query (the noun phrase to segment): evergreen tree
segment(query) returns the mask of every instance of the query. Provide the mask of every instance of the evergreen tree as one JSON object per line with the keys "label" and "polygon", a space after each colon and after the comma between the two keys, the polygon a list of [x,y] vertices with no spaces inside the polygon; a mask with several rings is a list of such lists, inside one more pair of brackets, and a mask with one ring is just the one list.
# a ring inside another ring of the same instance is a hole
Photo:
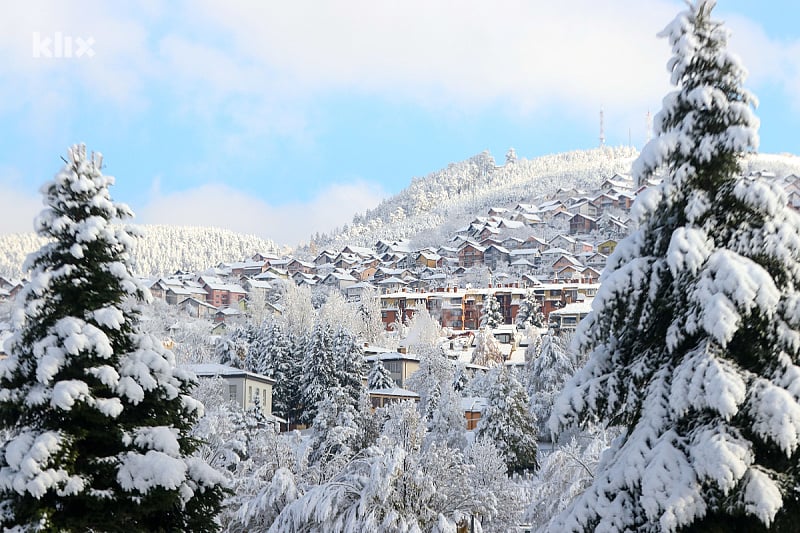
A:
{"label": "evergreen tree", "polygon": [[84,531],[217,530],[214,517],[219,512],[224,478],[204,461],[192,455],[198,444],[188,435],[203,406],[189,395],[196,382],[193,375],[175,368],[174,356],[156,339],[140,332],[139,303],[149,300],[149,294],[132,275],[130,266],[131,234],[117,223],[133,215],[127,206],[111,201],[108,189],[114,179],[101,174],[102,158],[98,153],[87,156],[85,145],[71,147],[65,167],[43,189],[46,207],[35,222],[38,234],[51,240],[27,259],[32,279],[21,294],[14,335],[7,345],[10,357],[0,362],[0,426],[10,434],[0,449],[0,516],[3,526],[17,530]]}
{"label": "evergreen tree", "polygon": [[314,472],[313,476],[316,485],[325,482],[338,472],[359,450],[359,445],[364,441],[361,437],[360,416],[347,391],[340,387],[334,387],[325,398],[321,399],[316,409],[317,414],[313,422],[310,439],[309,463]]}
{"label": "evergreen tree", "polygon": [[541,306],[539,302],[532,291],[528,291],[525,297],[520,303],[518,312],[515,318],[517,326],[525,328],[530,326],[540,328],[544,326],[545,317],[541,310]]}
{"label": "evergreen tree", "polygon": [[569,341],[565,336],[557,335],[551,330],[542,337],[541,349],[537,357],[531,360],[526,366],[525,372],[526,380],[526,388],[531,401],[531,409],[538,422],[538,430],[540,437],[546,436],[547,431],[546,424],[551,414],[556,399],[563,388],[565,383],[576,371],[582,364],[574,353],[568,349]]}
{"label": "evergreen tree", "polygon": [[657,137],[646,146],[633,168],[639,184],[661,175],[664,181],[639,196],[635,210],[638,228],[617,247],[607,263],[607,274],[590,314],[578,331],[580,347],[591,355],[585,367],[576,374],[557,401],[551,423],[554,430],[598,418],[625,427],[623,437],[614,442],[589,487],[554,525],[554,530],[721,531],[795,530],[800,519],[797,488],[800,484],[800,368],[798,362],[800,327],[797,310],[800,270],[800,218],[788,208],[785,194],[776,183],[741,176],[740,158],[757,145],[757,120],[751,112],[752,96],[740,87],[745,73],[726,48],[728,32],[709,16],[715,2],[699,0],[676,18],[662,34],[670,39],[674,54],[668,65],[678,90],[667,96],[656,120]]}
{"label": "evergreen tree", "polygon": [[318,321],[313,330],[307,338],[304,349],[303,372],[301,376],[299,397],[302,409],[299,415],[299,421],[305,424],[311,424],[317,413],[317,405],[326,395],[329,390],[338,385],[338,381],[335,371],[335,361],[333,351],[333,331],[329,324]]}
{"label": "evergreen tree", "polygon": [[222,364],[238,368],[244,368],[250,342],[250,336],[246,329],[239,327],[235,327],[219,338],[215,345],[215,358]]}
{"label": "evergreen tree", "polygon": [[488,404],[481,416],[476,431],[476,438],[490,438],[504,455],[509,472],[521,472],[537,469],[537,458],[536,419],[529,410],[529,398],[519,381],[505,367],[501,366],[491,370],[489,376]]}
{"label": "evergreen tree", "polygon": [[364,359],[362,347],[355,336],[344,328],[338,328],[334,333],[332,346],[336,385],[346,391],[354,404],[356,404],[363,388],[363,381]]}
{"label": "evergreen tree", "polygon": [[372,366],[368,375],[368,387],[370,390],[379,389],[390,389],[396,387],[396,385],[390,373],[382,363],[380,360],[376,360]]}
{"label": "evergreen tree", "polygon": [[299,368],[298,352],[294,347],[294,343],[291,334],[282,322],[275,320],[271,320],[265,323],[261,341],[263,355],[259,365],[254,370],[275,380],[272,399],[272,413],[290,421],[295,421],[295,412],[299,399],[299,379],[302,372]]}
{"label": "evergreen tree", "polygon": [[256,325],[252,323],[246,324],[247,336],[249,340],[243,362],[243,368],[252,372],[261,373],[261,369],[265,364],[268,352],[267,338],[268,334],[269,323],[261,323],[261,325]]}
{"label": "evergreen tree", "polygon": [[484,301],[481,313],[481,318],[480,325],[490,330],[498,327],[500,325],[505,323],[500,304],[493,293],[489,293]]}

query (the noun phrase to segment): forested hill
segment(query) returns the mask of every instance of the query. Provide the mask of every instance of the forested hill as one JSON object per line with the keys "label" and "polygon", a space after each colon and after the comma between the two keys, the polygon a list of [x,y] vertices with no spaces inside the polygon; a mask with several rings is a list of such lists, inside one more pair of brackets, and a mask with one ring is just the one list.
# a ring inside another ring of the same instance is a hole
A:
{"label": "forested hill", "polygon": [[[474,217],[486,214],[490,207],[512,207],[517,203],[532,203],[563,189],[595,190],[605,179],[617,174],[629,174],[631,164],[639,153],[631,147],[605,148],[570,152],[529,159],[517,158],[512,151],[499,163],[487,151],[422,177],[414,178],[406,189],[363,214],[356,214],[351,224],[328,235],[316,235],[313,240],[317,247],[370,246],[379,240],[412,239],[414,246],[442,245],[458,227],[464,226]],[[136,273],[140,275],[160,275],[180,270],[199,271],[222,262],[239,261],[260,252],[287,253],[288,249],[279,250],[275,242],[218,228],[151,225],[138,226],[144,235],[138,242],[134,257]],[[31,233],[0,236],[0,275],[15,278],[22,277],[21,266],[27,254],[39,248],[45,241]],[[745,172],[765,170],[781,177],[791,174],[800,175],[800,156],[760,154],[747,160]]]}
{"label": "forested hill", "polygon": [[[485,215],[490,207],[512,207],[517,203],[528,203],[555,193],[560,189],[576,188],[587,191],[596,190],[604,180],[616,174],[629,174],[632,163],[639,154],[633,147],[603,148],[575,151],[539,157],[532,159],[516,158],[512,148],[502,161],[496,161],[488,151],[419,178],[414,178],[408,188],[385,200],[374,209],[355,216],[352,223],[327,235],[316,235],[313,240],[317,248],[328,247],[337,248],[348,244],[370,246],[380,239],[391,240],[410,237],[416,246],[439,245],[454,229],[466,225],[474,216]],[[759,154],[746,161],[746,172],[766,170],[780,177],[793,173],[800,175],[800,156]]]}
{"label": "forested hill", "polygon": [[[246,235],[219,228],[154,225],[140,225],[135,227],[144,234],[137,242],[134,252],[134,267],[138,275],[155,275],[171,273],[177,270],[198,271],[223,262],[235,261],[250,257],[256,253],[273,252],[281,252],[274,242],[250,235]],[[15,278],[22,277],[21,267],[27,254],[39,248],[46,241],[32,233],[20,234],[0,235],[0,275]]]}

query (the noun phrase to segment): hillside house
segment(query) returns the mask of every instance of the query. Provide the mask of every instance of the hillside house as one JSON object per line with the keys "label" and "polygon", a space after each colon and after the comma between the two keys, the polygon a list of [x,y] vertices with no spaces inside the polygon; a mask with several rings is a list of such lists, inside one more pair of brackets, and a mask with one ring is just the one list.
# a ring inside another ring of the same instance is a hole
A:
{"label": "hillside house", "polygon": [[357,283],[358,281],[355,277],[349,274],[341,272],[332,272],[319,282],[323,285],[336,288],[341,291],[343,291],[348,287]]}
{"label": "hillside house", "polygon": [[617,245],[619,241],[613,239],[609,239],[602,242],[597,245],[597,252],[606,256],[609,256],[613,252]]}
{"label": "hillside house", "polygon": [[208,319],[213,318],[217,311],[217,310],[213,305],[209,304],[203,300],[200,300],[192,297],[188,297],[176,305],[190,316],[195,318]]}
{"label": "hillside house", "polygon": [[297,259],[292,259],[287,263],[286,268],[287,272],[291,275],[300,272],[307,274],[315,274],[316,270],[316,264],[308,262]]}
{"label": "hillside house", "polygon": [[569,233],[570,235],[590,233],[597,230],[598,228],[596,219],[590,216],[581,214],[574,214],[569,222]]}
{"label": "hillside house", "polygon": [[476,265],[482,265],[484,262],[484,256],[485,248],[471,242],[467,242],[460,248],[458,253],[459,265],[465,268],[469,268]]}
{"label": "hillside house", "polygon": [[492,269],[497,269],[498,265],[510,263],[510,253],[508,249],[496,244],[493,244],[486,247],[483,254],[483,263]]}
{"label": "hillside house", "polygon": [[408,378],[419,369],[420,358],[417,355],[399,352],[381,352],[383,353],[365,356],[364,359],[367,365],[372,366],[378,359],[389,372],[397,387],[403,388],[407,382]]}
{"label": "hillside house", "polygon": [[417,254],[415,262],[417,266],[425,267],[430,268],[439,268],[443,265],[444,261],[442,256],[435,252],[428,250],[422,250]]}
{"label": "hillside house", "polygon": [[548,318],[552,327],[557,330],[562,331],[574,331],[577,327],[578,323],[591,312],[591,299],[583,300],[585,301],[568,304],[561,308],[553,311],[549,314]]}
{"label": "hillside house", "polygon": [[217,278],[201,276],[198,281],[207,294],[206,301],[215,307],[219,308],[222,307],[235,306],[246,297],[247,291],[239,285],[226,283]]}
{"label": "hillside house", "polygon": [[262,414],[268,417],[272,417],[272,390],[276,381],[270,377],[229,366],[216,363],[205,363],[201,364],[190,364],[185,366],[201,379],[205,379],[219,377],[227,384],[226,399],[235,402],[244,409],[248,409],[254,406],[256,395],[260,403]]}
{"label": "hillside house", "polygon": [[371,389],[367,391],[373,410],[384,407],[392,403],[406,401],[412,401],[417,403],[421,400],[419,394],[409,390],[397,387],[387,389]]}

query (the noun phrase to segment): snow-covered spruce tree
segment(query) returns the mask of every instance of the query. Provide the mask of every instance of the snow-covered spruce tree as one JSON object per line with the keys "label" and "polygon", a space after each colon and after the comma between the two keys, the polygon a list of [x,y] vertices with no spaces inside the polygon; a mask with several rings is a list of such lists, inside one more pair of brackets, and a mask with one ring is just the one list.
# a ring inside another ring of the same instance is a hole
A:
{"label": "snow-covered spruce tree", "polygon": [[551,414],[556,399],[562,390],[566,381],[582,366],[583,362],[574,351],[568,349],[572,335],[563,331],[561,335],[556,335],[552,329],[542,337],[541,349],[537,356],[526,364],[524,377],[527,391],[531,401],[531,410],[537,419],[540,438],[548,438],[549,431],[546,426]]}
{"label": "snow-covered spruce tree", "polygon": [[298,345],[298,340],[284,323],[278,320],[270,320],[264,323],[264,330],[262,338],[263,357],[256,371],[272,378],[277,382],[273,387],[272,410],[275,415],[285,418],[291,423],[296,422],[298,411],[300,384],[300,378],[302,374],[301,356],[302,352]]}
{"label": "snow-covered spruce tree", "polygon": [[674,48],[669,67],[678,90],[667,96],[656,120],[657,137],[645,147],[633,170],[639,184],[660,174],[664,181],[637,199],[638,228],[614,250],[591,313],[578,330],[580,347],[590,353],[587,365],[570,380],[555,406],[551,426],[556,432],[576,422],[598,419],[627,428],[596,474],[592,485],[554,524],[553,531],[596,530],[673,531],[688,527],[698,531],[747,530],[795,531],[800,518],[797,488],[800,484],[800,369],[797,362],[800,349],[800,218],[786,206],[786,196],[775,183],[741,176],[740,159],[757,145],[757,120],[751,112],[752,96],[740,87],[745,71],[726,50],[727,31],[710,17],[713,1],[699,1],[677,17],[663,32]]}
{"label": "snow-covered spruce tree", "polygon": [[480,325],[490,330],[495,328],[504,323],[504,319],[500,304],[493,293],[488,293],[484,302],[481,311],[481,316]]}
{"label": "snow-covered spruce tree", "polygon": [[343,467],[360,449],[359,444],[364,441],[361,437],[360,416],[347,391],[340,387],[335,387],[328,392],[328,396],[320,400],[316,410],[317,414],[313,422],[309,442],[309,455],[310,477],[314,480],[314,484],[320,484],[328,480],[340,471]]}
{"label": "snow-covered spruce tree", "polygon": [[215,521],[223,494],[222,475],[192,453],[198,444],[188,434],[203,406],[189,395],[196,382],[191,374],[174,367],[174,357],[156,338],[140,333],[138,304],[150,296],[131,274],[128,255],[133,241],[129,232],[115,223],[132,216],[128,207],[111,201],[108,189],[114,179],[101,173],[102,159],[98,153],[87,156],[85,145],[72,146],[65,167],[42,189],[46,206],[35,222],[38,234],[52,240],[26,260],[32,279],[21,294],[15,320],[15,333],[6,345],[10,357],[0,362],[0,423],[11,435],[0,448],[0,514],[3,526],[20,530],[73,531],[153,531],[157,530],[212,531],[218,528]]}
{"label": "snow-covered spruce tree", "polygon": [[476,429],[476,438],[490,438],[503,454],[509,472],[522,472],[537,469],[537,456],[536,419],[529,410],[529,397],[520,383],[505,366],[497,366],[489,372],[488,404],[483,413]]}
{"label": "snow-covered spruce tree", "polygon": [[302,410],[299,414],[299,421],[308,425],[312,423],[317,413],[316,409],[319,402],[327,396],[327,392],[339,384],[335,374],[335,360],[333,350],[333,331],[331,326],[326,323],[318,322],[307,336],[304,344],[303,371],[300,377],[300,385],[299,396]]}
{"label": "snow-covered spruce tree", "polygon": [[353,404],[357,404],[359,396],[364,388],[363,381],[364,360],[363,349],[355,336],[347,330],[340,327],[334,332],[333,341],[334,372],[337,382],[337,386],[343,389],[350,397]]}
{"label": "snow-covered spruce tree", "polygon": [[370,369],[367,380],[369,389],[390,389],[396,387],[396,385],[388,369],[384,366],[380,360],[376,360]]}
{"label": "snow-covered spruce tree", "polygon": [[518,312],[515,318],[515,323],[519,326],[526,327],[530,326],[540,328],[544,326],[545,319],[539,302],[532,291],[528,291],[525,297],[520,303]]}

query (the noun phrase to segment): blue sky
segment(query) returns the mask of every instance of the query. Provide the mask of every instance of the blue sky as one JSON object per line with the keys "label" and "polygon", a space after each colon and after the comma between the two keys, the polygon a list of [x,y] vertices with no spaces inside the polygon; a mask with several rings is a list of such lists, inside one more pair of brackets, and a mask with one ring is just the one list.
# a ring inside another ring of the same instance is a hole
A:
{"label": "blue sky", "polygon": [[[41,2],[32,0],[5,6],[0,28],[0,233],[29,231],[41,204],[38,188],[58,170],[67,146],[79,141],[104,154],[108,173],[118,178],[111,195],[135,209],[138,222],[221,226],[291,244],[341,225],[418,177],[488,148],[500,162],[511,145],[522,158],[598,145],[600,108],[604,108],[606,144],[642,146],[646,136],[645,113],[657,111],[668,87],[668,44],[655,36],[685,4],[668,0],[480,1],[243,1]],[[796,1],[719,0],[715,13],[733,30],[731,45],[750,72],[748,86],[760,98],[761,152],[800,154],[800,12]],[[57,34],[72,41],[72,55],[56,53]]]}

